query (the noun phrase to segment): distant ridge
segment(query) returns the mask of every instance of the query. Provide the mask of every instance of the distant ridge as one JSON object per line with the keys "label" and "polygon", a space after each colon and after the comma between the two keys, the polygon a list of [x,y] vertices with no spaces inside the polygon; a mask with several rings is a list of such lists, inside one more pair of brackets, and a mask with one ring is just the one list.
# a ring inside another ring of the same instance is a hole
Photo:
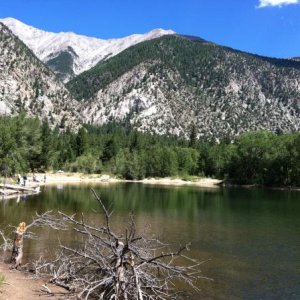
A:
{"label": "distant ridge", "polygon": [[132,46],[124,51],[74,78],[66,85],[77,99],[83,101],[82,116],[85,121],[94,124],[104,124],[112,121],[125,120],[141,131],[188,136],[192,125],[195,127],[199,138],[219,140],[225,137],[231,138],[245,131],[263,129],[280,133],[294,132],[300,130],[300,62],[288,59],[279,59],[259,56],[225,47],[194,37],[175,35],[168,35]]}
{"label": "distant ridge", "polygon": [[100,61],[105,60],[119,53],[129,47],[143,41],[152,39],[169,34],[174,34],[175,32],[171,30],[156,29],[144,34],[135,34],[125,37],[117,39],[100,39],[76,34],[72,32],[64,32],[56,33],[44,31],[25,24],[20,21],[13,18],[5,18],[0,20],[34,52],[36,56],[44,62],[65,82],[84,71],[89,69],[96,65]]}

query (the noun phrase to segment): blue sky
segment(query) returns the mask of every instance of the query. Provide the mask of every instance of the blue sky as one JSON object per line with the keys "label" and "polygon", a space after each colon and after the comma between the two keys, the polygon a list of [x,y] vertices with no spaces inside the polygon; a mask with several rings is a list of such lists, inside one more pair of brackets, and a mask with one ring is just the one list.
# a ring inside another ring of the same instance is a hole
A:
{"label": "blue sky", "polygon": [[135,33],[143,33],[155,28],[172,29],[177,32],[201,37],[219,44],[246,51],[263,55],[278,57],[300,56],[300,0],[166,0],[0,0],[0,18],[7,17],[13,17],[33,26],[46,30],[55,32],[64,31],[72,31],[78,33],[101,38],[111,38],[120,37]]}

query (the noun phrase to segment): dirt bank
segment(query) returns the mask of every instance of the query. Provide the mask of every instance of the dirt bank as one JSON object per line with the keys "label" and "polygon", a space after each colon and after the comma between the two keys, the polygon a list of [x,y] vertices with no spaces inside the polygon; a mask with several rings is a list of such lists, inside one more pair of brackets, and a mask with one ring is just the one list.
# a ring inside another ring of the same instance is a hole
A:
{"label": "dirt bank", "polygon": [[[7,264],[0,262],[0,274],[3,274],[5,276],[5,280],[4,284],[0,288],[0,300],[45,300],[54,299],[52,300],[73,299],[69,297],[65,290],[48,283],[47,280],[35,279],[33,275],[29,274],[16,270],[10,270],[10,264]],[[44,292],[45,288],[42,286],[46,284],[47,286],[55,295],[51,295]]]}

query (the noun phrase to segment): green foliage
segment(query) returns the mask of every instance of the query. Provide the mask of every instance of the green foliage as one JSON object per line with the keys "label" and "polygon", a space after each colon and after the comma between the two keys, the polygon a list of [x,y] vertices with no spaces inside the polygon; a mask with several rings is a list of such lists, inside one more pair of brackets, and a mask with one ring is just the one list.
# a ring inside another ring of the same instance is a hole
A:
{"label": "green foliage", "polygon": [[21,116],[12,118],[8,117],[1,117],[0,122],[0,165],[2,174],[7,175],[13,174],[19,172],[24,172],[29,169],[35,167],[41,153],[41,134],[39,121],[36,119],[29,119],[22,115]]}
{"label": "green foliage", "polygon": [[145,173],[142,156],[137,152],[136,151],[132,152],[127,148],[123,149],[121,149],[118,153],[116,157],[116,168],[117,174],[121,175],[123,178],[131,180],[135,180],[144,178],[145,174]]}
{"label": "green foliage", "polygon": [[92,155],[93,154],[88,153],[88,154],[77,157],[75,161],[68,166],[69,170],[73,172],[81,172],[90,174],[95,173],[100,173],[101,171],[101,164],[100,160],[99,160]]}
{"label": "green foliage", "polygon": [[33,171],[52,169],[56,170],[63,169],[75,172],[94,173],[106,172],[132,180],[141,179],[147,177],[168,177],[179,176],[183,178],[194,178],[198,176],[209,176],[227,180],[237,184],[252,184],[272,186],[300,186],[300,134],[277,135],[266,131],[250,132],[242,134],[233,141],[225,140],[217,144],[199,142],[195,140],[191,149],[191,141],[173,137],[142,133],[121,124],[112,123],[101,127],[87,126],[74,133],[68,129],[61,133],[58,129],[51,130],[46,122],[41,124],[38,119],[31,119],[21,115],[17,117],[0,117],[0,173],[4,176]]}
{"label": "green foliage", "polygon": [[197,138],[197,133],[195,124],[192,124],[189,138],[189,147],[195,148],[194,147],[196,146]]}
{"label": "green foliage", "polygon": [[5,280],[5,276],[1,273],[0,274],[0,289],[3,284],[4,284]]}
{"label": "green foliage", "polygon": [[59,74],[59,78],[63,80],[64,79],[69,75],[70,76],[74,76],[73,67],[73,57],[71,53],[70,52],[74,53],[72,48],[68,46],[68,50],[66,51],[61,52],[59,55],[54,58],[47,61],[47,66],[54,71],[54,72]]}
{"label": "green foliage", "polygon": [[239,183],[244,184],[248,183],[255,184],[264,184],[265,174],[269,167],[270,162],[276,157],[276,149],[272,145],[274,144],[274,140],[275,136],[268,132],[260,131],[262,132],[254,132],[243,134],[237,139],[236,144],[236,152],[234,156],[229,165],[229,176]]}
{"label": "green foliage", "polygon": [[105,143],[102,156],[101,158],[103,162],[106,162],[110,160],[115,156],[116,156],[117,152],[117,146],[114,138],[113,138],[111,139],[110,139]]}
{"label": "green foliage", "polygon": [[206,175],[213,176],[229,180],[233,183],[240,184],[251,184],[269,186],[300,186],[300,134],[278,135],[263,131],[245,133],[235,139],[234,143],[223,143],[216,145],[203,145],[200,157],[200,163]]}
{"label": "green foliage", "polygon": [[50,163],[49,158],[51,152],[52,140],[51,131],[49,126],[47,122],[45,122],[42,124],[41,133],[41,139],[42,149],[40,157],[40,167],[43,169],[48,169]]}
{"label": "green foliage", "polygon": [[83,127],[79,129],[76,139],[76,150],[77,156],[80,156],[86,152],[88,148],[88,138],[86,130]]}
{"label": "green foliage", "polygon": [[184,175],[193,175],[197,174],[197,164],[199,157],[199,153],[200,152],[195,149],[185,148],[177,148],[177,156],[178,168],[179,174]]}

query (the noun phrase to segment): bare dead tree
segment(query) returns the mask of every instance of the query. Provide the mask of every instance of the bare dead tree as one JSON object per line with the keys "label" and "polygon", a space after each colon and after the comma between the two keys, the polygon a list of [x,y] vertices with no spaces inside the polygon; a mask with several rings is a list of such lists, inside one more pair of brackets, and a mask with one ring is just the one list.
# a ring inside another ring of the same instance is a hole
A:
{"label": "bare dead tree", "polygon": [[14,245],[12,253],[11,262],[15,264],[15,269],[22,264],[23,252],[23,241],[24,237],[32,239],[36,237],[34,233],[29,231],[30,228],[35,227],[49,227],[55,230],[65,230],[66,228],[65,222],[60,218],[53,216],[52,211],[48,211],[42,214],[37,213],[30,224],[26,226],[25,222],[20,223],[16,231],[16,235],[14,241]]}
{"label": "bare dead tree", "polygon": [[11,263],[14,263],[14,267],[17,268],[22,264],[23,252],[23,243],[24,235],[26,231],[26,226],[25,222],[21,222],[17,228],[16,233],[15,231],[15,236],[12,253],[11,259]]}
{"label": "bare dead tree", "polygon": [[179,293],[175,287],[176,281],[182,281],[195,291],[198,291],[197,282],[200,278],[206,278],[201,276],[199,267],[202,263],[188,257],[184,253],[189,250],[189,243],[175,251],[169,251],[169,246],[157,240],[137,235],[136,226],[133,216],[131,216],[129,226],[122,234],[118,234],[112,230],[111,225],[112,212],[107,209],[98,195],[92,190],[104,215],[104,225],[98,227],[90,225],[85,219],[83,213],[78,220],[75,215],[69,215],[59,212],[63,220],[70,224],[75,233],[83,237],[83,243],[74,248],[61,244],[61,250],[54,261],[49,262],[41,258],[35,262],[35,271],[38,276],[51,275],[51,282],[63,287],[77,294],[80,299],[96,299],[127,300],[134,299],[141,300],[172,299],[178,297]]}
{"label": "bare dead tree", "polygon": [[0,247],[0,254],[1,252],[5,253],[7,251],[12,249],[13,245],[13,241],[9,238],[6,236],[4,232],[0,230],[0,238],[1,236],[0,242],[1,240]]}
{"label": "bare dead tree", "polygon": [[35,234],[28,229],[35,227],[42,227],[46,226],[58,230],[62,230],[66,229],[65,222],[60,218],[53,215],[51,211],[48,211],[42,214],[36,214],[31,223],[27,227],[25,222],[21,222],[15,230],[14,229],[15,236],[13,240],[8,237],[0,230],[0,235],[2,239],[2,244],[0,244],[0,249],[4,253],[12,249],[12,253],[10,261],[13,265],[12,268],[18,268],[22,263],[23,254],[24,238],[32,239],[36,238]]}

